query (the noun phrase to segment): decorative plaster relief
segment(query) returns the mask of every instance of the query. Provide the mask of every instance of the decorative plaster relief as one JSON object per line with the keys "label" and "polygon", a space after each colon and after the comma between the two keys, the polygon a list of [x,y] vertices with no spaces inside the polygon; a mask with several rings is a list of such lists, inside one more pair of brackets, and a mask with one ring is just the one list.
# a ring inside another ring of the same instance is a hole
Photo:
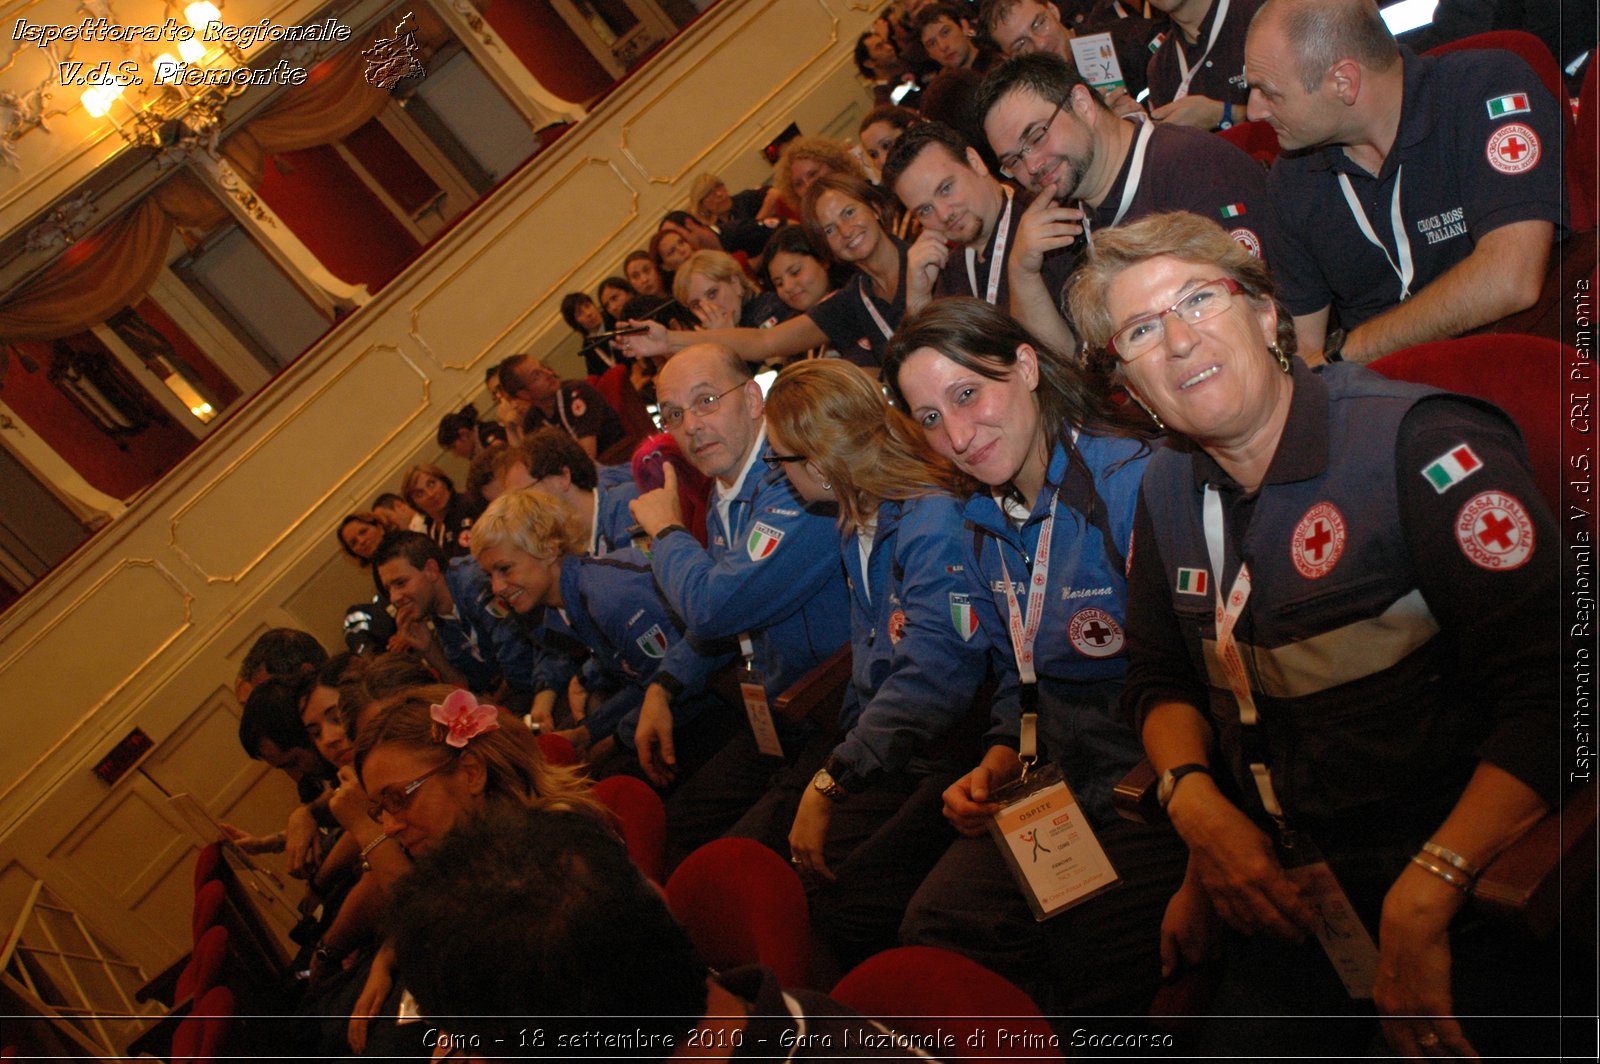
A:
{"label": "decorative plaster relief", "polygon": [[0,661],[0,706],[8,707],[6,742],[0,746],[0,801],[40,763],[90,722],[105,704],[129,684],[191,626],[193,597],[166,568],[153,560],[125,560],[93,583]]}
{"label": "decorative plaster relief", "polygon": [[272,412],[276,424],[254,439],[171,517],[171,542],[174,550],[210,583],[241,580],[279,545],[296,534],[297,529],[350,479],[429,408],[429,375],[393,346],[374,346],[353,357],[328,378],[304,388],[293,406]]}
{"label": "decorative plaster relief", "polygon": [[482,243],[466,241],[453,262],[432,272],[432,290],[412,306],[410,332],[442,368],[468,370],[534,317],[545,301],[568,288],[571,277],[586,272],[587,264],[638,216],[639,193],[613,162],[585,156],[565,171],[549,178],[542,191],[524,203],[513,217],[495,220],[500,232]]}

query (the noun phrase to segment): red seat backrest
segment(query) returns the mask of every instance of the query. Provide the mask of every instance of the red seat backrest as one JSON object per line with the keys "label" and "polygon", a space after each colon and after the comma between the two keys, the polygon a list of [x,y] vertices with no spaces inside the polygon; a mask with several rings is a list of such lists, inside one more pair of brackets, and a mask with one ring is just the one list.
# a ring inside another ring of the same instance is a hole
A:
{"label": "red seat backrest", "polygon": [[234,1015],[235,1003],[233,994],[225,987],[214,987],[198,1000],[188,1016],[181,1021],[174,1033],[171,1058],[174,1064],[208,1064],[220,1057]]}
{"label": "red seat backrest", "polygon": [[609,808],[618,821],[631,858],[640,871],[653,882],[660,884],[663,880],[666,815],[662,799],[647,783],[632,776],[618,775],[599,780],[593,787],[594,796]]}
{"label": "red seat backrest", "polygon": [[180,974],[176,986],[176,992],[179,1000],[192,996],[201,996],[218,983],[226,959],[229,941],[229,932],[224,926],[213,926],[206,930],[197,941],[188,963]]}
{"label": "red seat backrest", "polygon": [[[867,1017],[876,1017],[909,1034],[951,1036],[954,1046],[939,1050],[938,1057],[950,1060],[1034,1059],[1065,1060],[1053,1031],[1031,998],[1008,980],[968,958],[942,949],[918,946],[890,949],[867,959],[842,978],[832,991],[833,999]],[[1013,1036],[1002,1043],[996,1035],[1001,1027]]]}
{"label": "red seat backrest", "polygon": [[564,736],[548,733],[537,735],[537,740],[541,753],[549,764],[556,766],[569,766],[577,764],[579,758],[574,744]]}
{"label": "red seat backrest", "polygon": [[219,923],[226,898],[226,886],[220,879],[213,879],[203,884],[196,892],[192,913],[192,931],[193,941],[197,944],[206,930]]}
{"label": "red seat backrest", "polygon": [[1236,146],[1269,167],[1279,154],[1280,146],[1277,136],[1270,125],[1264,121],[1246,121],[1237,123],[1228,129],[1218,131],[1218,135]]}
{"label": "red seat backrest", "polygon": [[[1568,189],[1573,201],[1582,200],[1592,221],[1600,225],[1600,191],[1597,187],[1597,159],[1600,155],[1600,145],[1596,141],[1600,136],[1600,63],[1592,53],[1580,92],[1575,132],[1568,155],[1568,178],[1576,184]],[[1596,51],[1600,51],[1600,44],[1596,44]]]}
{"label": "red seat backrest", "polygon": [[1519,334],[1483,334],[1417,345],[1373,361],[1371,368],[1392,379],[1426,384],[1491,401],[1507,413],[1522,431],[1536,483],[1555,513],[1559,513],[1562,478],[1561,444],[1563,404],[1562,389],[1563,369],[1571,350],[1554,340]]}
{"label": "red seat backrest", "polygon": [[219,841],[210,843],[198,851],[193,874],[193,889],[198,892],[205,883],[217,878],[221,875],[223,859],[222,848],[223,844]]}
{"label": "red seat backrest", "polygon": [[715,839],[691,853],[672,874],[665,887],[670,911],[686,926],[691,940],[707,964],[716,969],[759,963],[772,969],[783,986],[805,986],[810,960],[810,924],[805,892],[797,874],[784,858],[752,839],[730,838]]}

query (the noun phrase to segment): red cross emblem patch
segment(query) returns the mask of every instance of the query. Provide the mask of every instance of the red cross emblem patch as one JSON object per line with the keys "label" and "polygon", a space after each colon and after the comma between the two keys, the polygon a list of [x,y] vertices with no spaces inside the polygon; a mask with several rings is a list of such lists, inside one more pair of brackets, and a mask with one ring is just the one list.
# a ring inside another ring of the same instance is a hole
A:
{"label": "red cross emblem patch", "polygon": [[1532,169],[1537,163],[1541,154],[1541,145],[1538,137],[1531,128],[1520,123],[1513,123],[1497,128],[1487,142],[1486,154],[1490,165],[1500,172],[1508,174],[1517,174]]}
{"label": "red cross emblem patch", "polygon": [[1533,552],[1535,541],[1535,530],[1527,511],[1517,498],[1502,492],[1491,491],[1481,493],[1466,502],[1456,517],[1455,532],[1462,551],[1471,562],[1483,569],[1499,571],[1516,569],[1525,564]]}
{"label": "red cross emblem patch", "polygon": [[1297,571],[1306,579],[1318,579],[1330,572],[1341,557],[1346,540],[1346,525],[1341,513],[1331,502],[1319,502],[1310,508],[1295,527],[1291,541],[1291,558]]}
{"label": "red cross emblem patch", "polygon": [[1113,656],[1121,652],[1125,641],[1123,632],[1116,620],[1109,613],[1097,608],[1087,608],[1080,611],[1070,619],[1068,633],[1070,642],[1083,655],[1093,658],[1103,658]]}

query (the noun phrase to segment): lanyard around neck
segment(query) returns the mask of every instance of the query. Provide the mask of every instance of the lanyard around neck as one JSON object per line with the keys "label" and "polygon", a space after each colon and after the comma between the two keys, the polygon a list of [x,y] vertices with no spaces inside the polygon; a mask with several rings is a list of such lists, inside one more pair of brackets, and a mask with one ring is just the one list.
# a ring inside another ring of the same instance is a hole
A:
{"label": "lanyard around neck", "polygon": [[1110,224],[1114,226],[1121,223],[1130,209],[1142,180],[1145,157],[1149,142],[1155,130],[1155,123],[1150,121],[1139,123],[1140,128],[1135,141],[1128,177],[1126,181],[1116,214]]}
{"label": "lanyard around neck", "polygon": [[[1248,735],[1259,728],[1259,717],[1234,630],[1251,593],[1252,583],[1248,565],[1242,563],[1225,598],[1222,593],[1225,560],[1223,506],[1215,486],[1208,484],[1205,490],[1204,507],[1204,526],[1215,587],[1216,654],[1238,707],[1241,727]],[[1265,812],[1280,821],[1283,815],[1265,760],[1256,760],[1248,764]],[[1264,744],[1246,744],[1246,750],[1264,751]]]}
{"label": "lanyard around neck", "polygon": [[1415,275],[1415,266],[1401,208],[1401,182],[1404,166],[1400,166],[1396,172],[1391,203],[1391,226],[1395,238],[1398,263],[1377,235],[1356,194],[1348,175],[1341,172],[1338,177],[1343,195],[1359,229],[1367,240],[1382,252],[1401,284],[1400,301],[1405,302],[1411,295],[1410,287]]}
{"label": "lanyard around neck", "polygon": [[886,341],[892,338],[893,330],[873,301],[869,293],[872,281],[864,275],[863,282],[857,289],[860,300]]}
{"label": "lanyard around neck", "polygon": [[1184,98],[1190,90],[1191,83],[1195,75],[1204,64],[1217,41],[1228,13],[1229,0],[1218,0],[1205,50],[1196,62],[1192,70],[1188,64],[1181,30],[1175,28],[1173,32],[1178,36],[1175,49],[1180,70],[1181,81],[1173,96],[1174,101]]}
{"label": "lanyard around neck", "polygon": [[1031,569],[1026,612],[1021,608],[1002,551],[1000,560],[1008,608],[1008,629],[1024,694],[1021,733],[1019,737],[1019,756],[1025,766],[1030,766],[1037,758],[1036,722],[1037,718],[1035,693],[1037,682],[1034,649],[1045,603],[1049,576],[1051,543],[1057,496],[1052,493],[1048,511],[1042,523]]}
{"label": "lanyard around neck", "polygon": [[[1005,256],[1009,235],[1009,226],[1013,204],[1013,192],[1009,186],[1001,186],[1005,196],[1005,206],[997,224],[994,249],[989,262],[989,271],[983,295],[984,301],[994,306],[997,302],[999,284],[1005,270]],[[979,287],[976,272],[976,250],[970,247],[965,250],[965,261],[973,295],[979,295]]]}

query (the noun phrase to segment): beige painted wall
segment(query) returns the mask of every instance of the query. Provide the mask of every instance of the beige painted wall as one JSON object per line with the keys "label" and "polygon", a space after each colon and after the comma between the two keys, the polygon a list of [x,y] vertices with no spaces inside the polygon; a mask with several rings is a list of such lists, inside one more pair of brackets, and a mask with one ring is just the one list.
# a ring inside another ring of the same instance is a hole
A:
{"label": "beige painted wall", "polygon": [[[332,533],[338,518],[390,484],[417,458],[437,455],[432,436],[440,415],[481,394],[482,367],[521,350],[547,356],[572,343],[555,310],[564,291],[592,287],[632,248],[643,245],[661,213],[682,205],[694,174],[715,169],[735,184],[763,178],[756,150],[792,120],[808,131],[849,130],[869,103],[850,61],[853,41],[871,17],[865,0],[730,0],[715,9],[280,378],[0,621],[0,913],[27,877],[43,877],[121,953],[155,970],[186,950],[192,842],[163,805],[166,794],[188,790],[216,815],[260,832],[277,827],[293,801],[288,786],[243,757],[235,737],[238,708],[228,690],[242,652],[262,629],[279,623],[307,628],[335,647],[342,608],[366,593],[365,577],[339,557]],[[110,789],[90,774],[92,766],[135,725],[156,742],[140,769]]]}

